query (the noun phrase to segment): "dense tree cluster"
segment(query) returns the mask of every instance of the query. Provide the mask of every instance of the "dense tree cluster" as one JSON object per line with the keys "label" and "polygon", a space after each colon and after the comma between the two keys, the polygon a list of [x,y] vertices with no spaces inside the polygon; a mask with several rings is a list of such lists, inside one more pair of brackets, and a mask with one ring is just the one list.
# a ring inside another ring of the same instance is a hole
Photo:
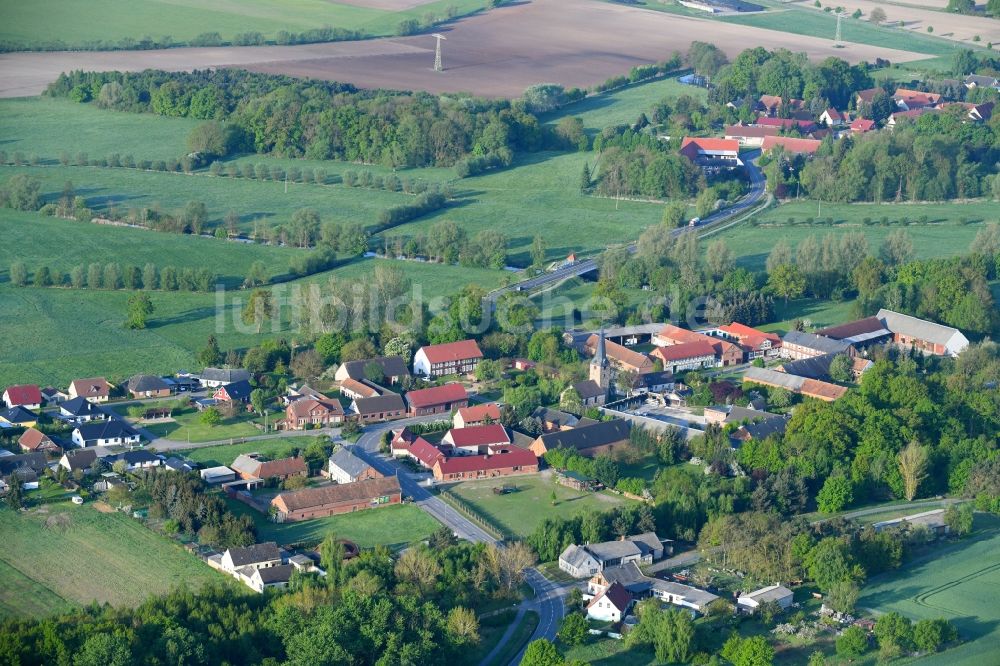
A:
{"label": "dense tree cluster", "polygon": [[139,73],[109,73],[77,72],[62,75],[46,90],[50,96],[65,97],[117,110],[216,120],[242,128],[255,152],[314,159],[334,159],[410,167],[451,165],[468,155],[487,155],[503,149],[514,151],[539,149],[547,136],[535,117],[520,104],[463,97],[384,91],[361,91],[349,85],[220,68],[216,70],[186,73],[149,70]]}
{"label": "dense tree cluster", "polygon": [[175,521],[181,532],[197,535],[201,543],[217,548],[227,548],[233,546],[245,546],[255,542],[255,532],[253,519],[246,515],[238,517],[231,513],[220,495],[207,493],[205,484],[193,475],[169,474],[159,474],[154,472],[141,474],[139,489],[150,496],[150,517]]}

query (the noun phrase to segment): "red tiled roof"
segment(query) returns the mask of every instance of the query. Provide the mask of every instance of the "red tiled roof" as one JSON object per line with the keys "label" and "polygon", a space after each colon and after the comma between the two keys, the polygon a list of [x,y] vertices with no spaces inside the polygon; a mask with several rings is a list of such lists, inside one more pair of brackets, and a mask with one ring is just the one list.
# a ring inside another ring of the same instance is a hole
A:
{"label": "red tiled roof", "polygon": [[706,356],[715,356],[715,349],[710,342],[702,340],[696,340],[664,347],[659,347],[651,352],[651,355],[659,357],[665,362],[677,361]]}
{"label": "red tiled roof", "polygon": [[42,444],[55,446],[54,442],[46,435],[40,431],[34,428],[28,428],[20,437],[18,441],[19,445],[23,448],[32,451],[37,450]]}
{"label": "red tiled roof", "polygon": [[456,342],[425,346],[421,348],[430,363],[435,364],[451,362],[471,359],[482,358],[483,354],[475,340],[465,340]]}
{"label": "red tiled roof", "polygon": [[491,444],[502,444],[510,442],[510,438],[505,428],[499,424],[484,425],[461,428],[454,428],[448,431],[446,437],[455,447],[474,446],[483,446]]}
{"label": "red tiled roof", "polygon": [[738,153],[739,149],[738,141],[727,139],[692,137],[685,137],[682,142],[681,151],[692,145],[701,151],[730,151],[734,153]]}
{"label": "red tiled roof", "polygon": [[721,326],[718,329],[738,339],[742,343],[757,349],[766,339],[772,343],[772,347],[780,347],[781,343],[780,337],[772,333],[766,333],[734,321],[731,325]]}
{"label": "red tiled roof", "polygon": [[458,413],[464,423],[479,422],[488,418],[495,421],[500,419],[500,411],[499,406],[495,403],[487,403],[458,409]]}
{"label": "red tiled roof", "polygon": [[468,395],[464,386],[459,383],[452,383],[413,391],[406,394],[406,399],[411,408],[420,408],[465,400],[467,400]]}
{"label": "red tiled roof", "polygon": [[833,120],[846,120],[847,115],[834,108],[828,108],[825,113]]}
{"label": "red tiled roof", "polygon": [[322,401],[311,398],[307,398],[294,401],[289,405],[288,410],[294,417],[305,417],[311,415],[316,409],[323,411],[339,415],[343,415],[344,412],[340,402],[331,400],[327,401]]}
{"label": "red tiled roof", "polygon": [[362,397],[374,397],[380,395],[379,391],[372,387],[360,381],[348,378],[341,381],[340,384],[341,390],[346,389],[350,392],[361,396]]}
{"label": "red tiled roof", "polygon": [[35,404],[41,404],[42,400],[39,386],[35,385],[15,385],[7,388],[6,393],[11,406]]}
{"label": "red tiled roof", "polygon": [[394,476],[387,476],[344,484],[338,484],[289,492],[284,492],[275,497],[271,503],[284,510],[293,511],[346,502],[356,502],[387,495],[392,496],[402,494],[398,479]]}
{"label": "red tiled roof", "polygon": [[709,336],[682,328],[672,324],[665,324],[656,335],[664,339],[670,340],[677,344],[681,342],[706,341],[712,341]]}
{"label": "red tiled roof", "polygon": [[88,378],[73,380],[70,385],[74,388],[75,394],[79,397],[108,397],[110,392],[110,386],[104,377],[96,377],[94,378]]}
{"label": "red tiled roof", "polygon": [[257,472],[257,477],[264,479],[279,476],[285,476],[307,472],[307,466],[303,458],[297,457],[293,458],[287,458],[271,461],[260,462]]}
{"label": "red tiled roof", "polygon": [[421,437],[418,436],[407,448],[411,454],[419,461],[429,468],[433,466],[436,460],[444,458],[444,455],[439,448],[430,443]]}
{"label": "red tiled roof", "polygon": [[863,132],[871,131],[875,126],[875,122],[869,119],[859,118],[851,123],[849,127],[852,131]]}
{"label": "red tiled roof", "polygon": [[594,605],[602,598],[606,598],[620,611],[624,612],[633,598],[625,587],[616,581],[609,586],[603,593],[595,596],[588,605],[589,608]]}
{"label": "red tiled roof", "polygon": [[515,447],[492,455],[458,456],[439,459],[435,464],[441,475],[479,471],[538,465],[538,459],[536,455],[529,450]]}
{"label": "red tiled roof", "polygon": [[[605,349],[607,357],[621,364],[640,369],[650,364],[649,358],[644,354],[637,352],[619,344],[606,340],[605,343]],[[588,351],[592,354],[596,353],[598,342],[598,334],[591,334],[586,340],[585,345]]]}
{"label": "red tiled roof", "polygon": [[815,129],[816,125],[812,120],[808,120],[762,117],[754,121],[754,124],[761,127],[776,127],[785,128],[798,127],[804,130],[811,128]]}
{"label": "red tiled roof", "polygon": [[881,92],[883,92],[883,88],[873,88],[862,90],[857,92],[857,97],[861,99],[864,102],[871,103],[876,95]]}
{"label": "red tiled roof", "polygon": [[821,146],[821,140],[776,136],[765,137],[762,146],[762,151],[766,152],[777,146],[781,146],[786,152],[795,153],[813,154]]}

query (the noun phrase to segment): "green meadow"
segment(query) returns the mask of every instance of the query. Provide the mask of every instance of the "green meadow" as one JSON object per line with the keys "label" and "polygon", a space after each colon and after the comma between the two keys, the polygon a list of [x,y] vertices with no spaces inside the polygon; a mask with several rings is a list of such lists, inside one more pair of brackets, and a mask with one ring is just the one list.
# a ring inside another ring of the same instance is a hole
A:
{"label": "green meadow", "polygon": [[67,3],[61,0],[34,0],[30,2],[0,0],[0,12],[5,18],[0,33],[0,41],[10,41],[24,46],[61,40],[69,44],[82,44],[89,41],[168,36],[176,42],[185,42],[203,33],[218,32],[225,41],[237,34],[256,30],[271,40],[279,30],[300,32],[325,26],[359,31],[368,36],[393,34],[401,21],[410,18],[421,20],[427,13],[443,18],[450,6],[460,15],[481,9],[487,4],[479,0],[437,0],[394,11],[362,6],[358,3],[317,0],[124,0],[93,0]]}

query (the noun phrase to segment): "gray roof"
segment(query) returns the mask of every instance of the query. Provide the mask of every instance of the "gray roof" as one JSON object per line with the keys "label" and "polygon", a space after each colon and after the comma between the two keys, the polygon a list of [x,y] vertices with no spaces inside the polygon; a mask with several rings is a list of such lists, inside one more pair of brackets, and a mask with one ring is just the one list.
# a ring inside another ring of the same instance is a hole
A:
{"label": "gray roof", "polygon": [[678,583],[645,576],[634,561],[624,565],[606,568],[602,573],[609,583],[618,583],[634,594],[643,594],[651,589],[682,598],[689,603],[698,607],[703,608],[718,598],[718,596],[701,589]]}
{"label": "gray roof", "polygon": [[591,425],[579,426],[569,430],[552,432],[539,436],[547,450],[563,447],[585,450],[626,440],[629,438],[630,427],[628,422],[620,419],[614,419],[610,421],[603,421]]}
{"label": "gray roof", "polygon": [[329,461],[330,468],[335,467],[341,470],[353,478],[359,476],[371,466],[356,455],[347,447],[341,447],[330,456]]}
{"label": "gray roof", "polygon": [[776,601],[793,595],[792,591],[785,587],[780,585],[771,585],[740,596],[751,598],[760,603],[771,601]]}
{"label": "gray roof", "polygon": [[956,334],[963,335],[957,329],[915,317],[884,309],[880,309],[876,316],[890,331],[936,344],[947,345]]}
{"label": "gray roof", "polygon": [[785,372],[802,377],[821,380],[829,380],[829,368],[832,361],[838,354],[834,353],[827,353],[819,356],[791,361],[783,362],[782,366]]}
{"label": "gray roof", "polygon": [[736,423],[777,416],[776,414],[737,405],[714,405],[705,409],[722,412],[726,414],[725,423]]}
{"label": "gray roof", "polygon": [[185,472],[192,471],[197,468],[193,463],[177,457],[169,457],[164,462],[164,466],[172,470]]}
{"label": "gray roof", "polygon": [[342,365],[351,379],[361,380],[366,378],[364,369],[369,363],[374,363],[380,366],[385,377],[398,377],[410,375],[404,361],[401,356],[384,356],[355,361],[347,361]]}
{"label": "gray roof", "polygon": [[159,457],[145,450],[137,450],[135,451],[129,451],[108,457],[108,462],[113,463],[118,460],[122,460],[131,465],[141,464],[153,462],[159,460]]}
{"label": "gray roof", "polygon": [[65,452],[65,457],[68,463],[70,471],[74,471],[78,469],[88,469],[97,459],[97,452],[92,448],[87,449],[78,449]]}
{"label": "gray roof", "polygon": [[771,416],[758,422],[747,423],[741,427],[746,431],[753,440],[762,440],[773,434],[783,434],[787,428],[788,419],[782,416]]}
{"label": "gray roof", "polygon": [[353,403],[359,414],[370,414],[374,413],[400,411],[405,412],[406,408],[402,398],[399,394],[388,392],[384,394],[368,398],[361,398],[355,399]]}
{"label": "gray roof", "polygon": [[80,416],[95,415],[106,418],[107,414],[96,405],[83,397],[78,397],[63,402],[59,404],[59,408],[72,416]]}
{"label": "gray roof", "polygon": [[7,421],[13,424],[33,422],[38,420],[38,415],[23,406],[19,405],[3,411],[0,414]]}
{"label": "gray roof", "polygon": [[222,387],[231,400],[241,400],[248,399],[253,389],[249,381],[250,380],[243,379],[226,384]]}
{"label": "gray roof", "polygon": [[234,471],[252,475],[256,475],[257,472],[262,462],[249,454],[240,454],[235,458],[233,462],[229,467]]}
{"label": "gray roof", "polygon": [[274,560],[281,560],[281,554],[280,550],[275,542],[266,542],[259,544],[255,544],[245,547],[236,547],[228,549],[231,558],[234,566],[237,567]]}
{"label": "gray roof", "polygon": [[792,391],[798,391],[804,384],[805,378],[790,374],[766,368],[749,367],[744,375],[744,379],[753,382],[757,382],[776,385]]}
{"label": "gray roof", "polygon": [[652,588],[658,591],[681,597],[688,603],[699,608],[703,608],[720,597],[707,591],[694,587],[679,583],[657,579],[653,580]]}
{"label": "gray roof", "polygon": [[287,583],[290,579],[295,567],[289,564],[261,568],[257,570],[262,583],[267,584]]}
{"label": "gray roof", "polygon": [[640,534],[626,537],[627,540],[631,541],[647,552],[663,551],[663,543],[655,532],[646,532]]}
{"label": "gray roof", "polygon": [[572,386],[578,393],[583,401],[606,395],[607,390],[599,385],[598,383],[589,379],[573,384]]}
{"label": "gray roof", "polygon": [[249,380],[251,376],[249,372],[243,369],[215,368],[205,368],[202,372],[200,376],[203,381],[213,381],[226,383],[230,383],[243,380]]}
{"label": "gray roof", "polygon": [[5,476],[17,470],[25,469],[29,469],[37,473],[43,472],[47,468],[45,452],[33,452],[23,454],[6,456],[0,457],[0,475]]}
{"label": "gray roof", "polygon": [[555,409],[544,407],[538,407],[532,412],[532,417],[541,419],[542,421],[556,424],[560,426],[572,426],[578,423],[578,417],[572,414]]}
{"label": "gray roof", "polygon": [[129,379],[127,387],[130,392],[143,392],[169,390],[170,386],[163,378],[152,375],[141,375],[136,375]]}
{"label": "gray roof", "polygon": [[801,346],[827,354],[830,353],[840,353],[845,351],[850,347],[850,343],[810,333],[792,330],[786,333],[783,339],[783,343],[791,344]]}
{"label": "gray roof", "polygon": [[600,561],[604,562],[609,560],[632,556],[638,556],[642,555],[644,551],[634,542],[627,540],[622,541],[612,541],[586,545],[584,548]]}
{"label": "gray roof", "polygon": [[593,556],[583,548],[575,545],[568,545],[560,555],[559,560],[565,562],[569,565],[575,568],[587,568],[592,562],[597,563]]}
{"label": "gray roof", "polygon": [[131,437],[137,435],[137,432],[124,422],[116,419],[108,419],[110,420],[94,421],[81,424],[75,427],[84,441],[122,437]]}

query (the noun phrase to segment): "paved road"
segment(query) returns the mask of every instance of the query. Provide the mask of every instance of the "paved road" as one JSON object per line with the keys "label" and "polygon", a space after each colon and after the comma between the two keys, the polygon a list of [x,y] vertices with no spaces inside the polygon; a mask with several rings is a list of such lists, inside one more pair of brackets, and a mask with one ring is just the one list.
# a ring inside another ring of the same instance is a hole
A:
{"label": "paved road", "polygon": [[[697,225],[696,230],[706,230],[743,213],[758,204],[765,194],[765,178],[755,162],[760,156],[760,151],[754,151],[746,154],[747,158],[745,162],[751,183],[748,193],[732,206],[708,216]],[[520,282],[490,292],[486,297],[492,304],[504,293],[510,291],[532,291],[540,287],[553,284],[594,271],[598,268],[598,258],[589,258]],[[672,231],[671,236],[676,237],[688,231],[690,227],[682,227]],[[629,253],[637,252],[637,244],[633,242],[625,247]]]}
{"label": "paved road", "polygon": [[817,524],[838,518],[849,519],[857,518],[875,514],[890,512],[898,510],[906,510],[913,514],[936,508],[946,507],[953,504],[968,502],[970,500],[955,498],[939,498],[913,501],[907,504],[893,504],[876,506],[840,514],[811,521],[811,524]]}

